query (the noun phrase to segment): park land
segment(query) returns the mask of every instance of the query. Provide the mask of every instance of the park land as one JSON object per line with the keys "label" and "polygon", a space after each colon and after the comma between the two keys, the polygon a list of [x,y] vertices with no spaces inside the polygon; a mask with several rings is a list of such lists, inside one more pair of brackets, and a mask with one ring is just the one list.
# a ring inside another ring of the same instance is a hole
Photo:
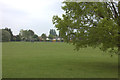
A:
{"label": "park land", "polygon": [[3,78],[117,78],[118,72],[118,57],[117,55],[113,55],[111,58],[109,53],[105,53],[99,50],[98,48],[94,49],[89,47],[85,49],[81,49],[78,51],[73,50],[75,46],[62,42],[22,42],[4,42],[2,45],[3,51],[2,56],[3,54]]}

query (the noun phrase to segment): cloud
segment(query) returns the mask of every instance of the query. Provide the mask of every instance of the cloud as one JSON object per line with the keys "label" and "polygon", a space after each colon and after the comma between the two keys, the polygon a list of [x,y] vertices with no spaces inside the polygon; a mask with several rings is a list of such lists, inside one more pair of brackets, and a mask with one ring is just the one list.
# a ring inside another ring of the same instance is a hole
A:
{"label": "cloud", "polygon": [[49,0],[51,1],[45,0],[0,0],[0,13],[2,13],[2,23],[0,23],[0,27],[1,25],[3,29],[5,27],[11,28],[14,34],[18,34],[21,28],[22,29],[32,29],[39,35],[41,35],[44,31],[44,33],[48,34],[49,29],[54,28],[53,24],[52,23],[52,19],[53,15],[57,15],[61,16],[61,15],[63,12],[61,8],[62,3],[61,5],[62,0]]}

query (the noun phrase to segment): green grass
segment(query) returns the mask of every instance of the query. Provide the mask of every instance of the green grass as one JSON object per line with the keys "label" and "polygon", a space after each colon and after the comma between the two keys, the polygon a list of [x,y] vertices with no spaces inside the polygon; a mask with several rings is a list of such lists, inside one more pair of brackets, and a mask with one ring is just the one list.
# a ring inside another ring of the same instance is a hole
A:
{"label": "green grass", "polygon": [[6,43],[3,43],[3,54],[3,62],[3,78],[117,78],[118,72],[118,59],[117,55],[115,55],[111,58],[109,54],[105,53],[104,53],[98,49],[88,48],[84,49],[80,49],[80,51],[73,51],[74,47],[75,46],[64,43],[60,43],[34,42],[35,43],[27,42],[10,42]]}

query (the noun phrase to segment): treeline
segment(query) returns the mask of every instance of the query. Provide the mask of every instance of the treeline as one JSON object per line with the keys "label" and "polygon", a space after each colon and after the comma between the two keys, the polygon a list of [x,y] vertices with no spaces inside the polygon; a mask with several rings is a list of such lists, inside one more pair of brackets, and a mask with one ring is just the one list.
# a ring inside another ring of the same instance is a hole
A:
{"label": "treeline", "polygon": [[62,41],[63,43],[63,38],[60,37],[60,33],[58,36],[56,33],[55,29],[50,29],[48,37],[44,32],[41,36],[38,36],[38,35],[33,32],[35,31],[28,29],[30,30],[25,30],[21,29],[18,35],[13,35],[13,34],[10,28],[6,28],[4,29],[0,29],[0,33],[2,33],[2,35],[0,35],[2,39],[0,41],[4,42],[13,41],[26,41],[30,42],[39,41],[51,41],[49,42],[56,41],[61,42]]}

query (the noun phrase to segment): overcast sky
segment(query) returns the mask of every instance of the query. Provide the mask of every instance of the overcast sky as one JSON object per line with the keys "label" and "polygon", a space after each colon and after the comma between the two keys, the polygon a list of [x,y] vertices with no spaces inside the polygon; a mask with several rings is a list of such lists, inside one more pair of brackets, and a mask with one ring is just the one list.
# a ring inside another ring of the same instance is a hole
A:
{"label": "overcast sky", "polygon": [[0,0],[0,29],[6,27],[11,28],[11,31],[12,29],[14,35],[16,35],[20,33],[18,32],[22,29],[31,29],[37,34],[40,36],[42,33],[46,33],[47,35],[49,34],[49,30],[51,29],[55,29],[54,25],[52,23],[52,19],[53,15],[57,15],[61,16],[64,12],[61,8],[62,4],[63,6],[62,1],[64,0]]}

